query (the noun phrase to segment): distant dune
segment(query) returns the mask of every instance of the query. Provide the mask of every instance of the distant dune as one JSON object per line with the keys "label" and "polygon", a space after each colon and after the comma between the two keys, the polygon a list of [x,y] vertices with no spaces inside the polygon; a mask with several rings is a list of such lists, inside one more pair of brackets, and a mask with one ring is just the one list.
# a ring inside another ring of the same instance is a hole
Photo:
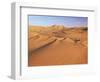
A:
{"label": "distant dune", "polygon": [[86,64],[88,63],[87,44],[87,37],[88,39],[87,34],[88,34],[87,31],[88,31],[87,27],[77,27],[77,28],[75,27],[71,28],[67,27],[69,28],[62,26],[64,25],[54,25],[50,26],[29,26],[28,39],[28,56],[29,54],[28,61],[28,65],[31,66],[39,66],[56,65],[60,65],[77,64]]}

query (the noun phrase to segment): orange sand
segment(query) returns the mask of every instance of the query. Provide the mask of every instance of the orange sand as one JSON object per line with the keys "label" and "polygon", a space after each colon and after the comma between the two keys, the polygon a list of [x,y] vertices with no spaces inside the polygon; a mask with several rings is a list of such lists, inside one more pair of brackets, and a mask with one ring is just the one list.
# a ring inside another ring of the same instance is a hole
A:
{"label": "orange sand", "polygon": [[87,27],[73,28],[66,28],[63,26],[58,25],[55,25],[46,27],[36,26],[30,26],[29,29],[29,36],[28,41],[29,46],[28,50],[29,48],[28,61],[28,66],[42,66],[55,65],[59,65],[76,64],[86,64],[88,63],[87,46]]}

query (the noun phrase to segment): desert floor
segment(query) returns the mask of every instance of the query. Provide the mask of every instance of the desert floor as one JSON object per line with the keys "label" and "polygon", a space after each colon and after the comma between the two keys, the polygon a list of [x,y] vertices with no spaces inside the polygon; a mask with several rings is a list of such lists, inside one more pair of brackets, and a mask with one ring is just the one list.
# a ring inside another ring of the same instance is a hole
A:
{"label": "desert floor", "polygon": [[41,26],[29,26],[28,41],[28,66],[42,66],[55,65],[59,65],[76,64],[87,64],[88,62],[87,45],[87,27],[79,27],[67,28],[63,26],[59,25],[54,25],[45,27]]}

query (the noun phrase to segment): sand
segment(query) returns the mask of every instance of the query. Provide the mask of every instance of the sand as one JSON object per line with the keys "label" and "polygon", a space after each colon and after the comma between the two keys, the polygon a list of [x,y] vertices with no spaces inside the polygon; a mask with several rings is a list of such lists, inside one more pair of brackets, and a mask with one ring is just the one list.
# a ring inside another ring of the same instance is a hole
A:
{"label": "sand", "polygon": [[29,29],[28,46],[28,66],[41,66],[58,65],[64,65],[81,64],[86,64],[88,63],[88,59],[87,48],[88,48],[87,43],[87,27],[68,28],[63,26],[57,25],[52,25],[54,26],[49,26],[45,27],[41,26],[30,26]]}

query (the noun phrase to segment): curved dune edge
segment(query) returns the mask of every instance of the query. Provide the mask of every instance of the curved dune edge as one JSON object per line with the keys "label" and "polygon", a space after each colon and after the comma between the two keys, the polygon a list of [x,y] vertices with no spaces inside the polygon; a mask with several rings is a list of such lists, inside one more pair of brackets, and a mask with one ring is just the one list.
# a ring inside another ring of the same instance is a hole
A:
{"label": "curved dune edge", "polygon": [[29,51],[29,52],[33,52],[33,51],[45,46],[55,41],[57,39],[54,37],[52,37],[48,39],[43,41],[37,41],[37,45],[33,43],[34,44],[30,44],[31,43],[33,42],[30,42],[34,40],[32,38],[29,43]]}

